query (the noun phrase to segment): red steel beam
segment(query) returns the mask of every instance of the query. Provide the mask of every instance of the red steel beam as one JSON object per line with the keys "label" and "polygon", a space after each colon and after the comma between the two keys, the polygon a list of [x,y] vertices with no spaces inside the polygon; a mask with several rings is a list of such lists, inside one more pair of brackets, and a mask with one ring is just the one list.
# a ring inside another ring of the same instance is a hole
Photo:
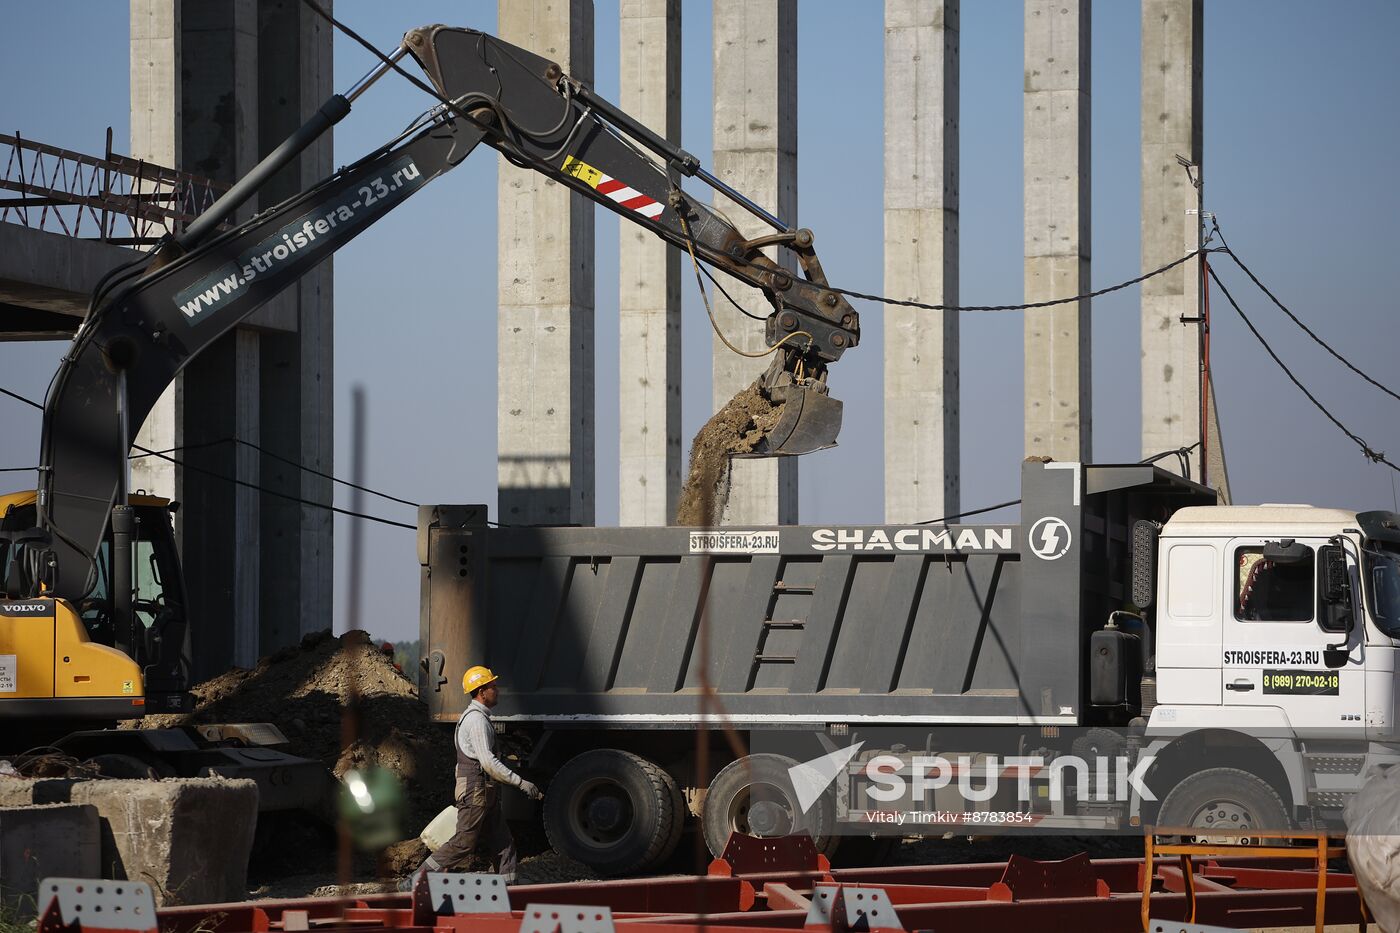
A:
{"label": "red steel beam", "polygon": [[[695,933],[697,927],[737,929],[749,933],[794,931],[804,926],[812,884],[828,879],[827,873],[803,871],[754,874],[739,877],[683,876],[617,881],[511,886],[512,914],[415,917],[408,894],[391,894],[344,898],[316,898],[171,908],[159,912],[160,933],[271,933],[304,927],[317,933],[364,933],[383,929],[406,933],[518,933],[524,909],[531,904],[562,904],[611,908],[615,923],[628,925],[630,933]],[[1089,864],[1099,896],[1055,897],[1027,887],[1032,899],[999,902],[988,897],[1006,874],[1006,864],[888,867],[831,871],[838,882],[871,884],[884,888],[906,929],[936,929],[942,933],[985,933],[1033,927],[1136,931],[1140,926],[1142,861],[1118,858]],[[1316,872],[1281,869],[1278,859],[1212,859],[1194,879],[1197,892],[1197,922],[1231,927],[1312,925],[1316,908]],[[1166,920],[1184,919],[1187,901],[1180,867],[1170,863],[1155,865],[1162,890],[1152,896],[1151,916]],[[1325,923],[1353,923],[1361,919],[1360,901],[1352,875],[1328,874]],[[760,903],[754,893],[760,885],[766,894]]]}
{"label": "red steel beam", "polygon": [[595,883],[559,883],[509,886],[511,904],[519,908],[530,903],[563,903],[610,907],[614,912],[675,913],[749,911],[755,904],[757,886],[745,878],[706,876],[667,876],[667,877],[603,881]]}
{"label": "red steel beam", "polygon": [[811,903],[809,897],[799,894],[788,885],[780,882],[771,882],[764,885],[763,893],[768,911],[787,909],[806,911],[810,909]]}
{"label": "red steel beam", "polygon": [[[1231,878],[1240,886],[1258,889],[1288,889],[1305,886],[1315,889],[1317,885],[1317,871],[1305,869],[1301,870],[1266,869],[1220,866],[1209,869],[1212,875]],[[1326,885],[1328,890],[1335,888],[1354,888],[1356,883],[1353,875],[1337,872],[1326,872]]]}

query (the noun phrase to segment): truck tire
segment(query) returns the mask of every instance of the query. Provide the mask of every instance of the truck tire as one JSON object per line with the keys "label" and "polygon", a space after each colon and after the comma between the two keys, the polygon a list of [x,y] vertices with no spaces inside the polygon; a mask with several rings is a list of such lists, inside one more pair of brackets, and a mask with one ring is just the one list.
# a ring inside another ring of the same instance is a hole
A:
{"label": "truck tire", "polygon": [[834,815],[829,793],[818,799],[807,812],[803,813],[789,775],[789,769],[797,764],[796,760],[783,755],[763,753],[740,758],[723,768],[711,782],[704,799],[702,825],[707,846],[714,857],[719,858],[731,833],[737,832],[760,837],[778,837],[804,832],[811,836],[818,851],[825,854],[840,840],[832,831]]}
{"label": "truck tire", "polygon": [[658,867],[673,855],[681,840],[690,814],[678,781],[670,773],[658,768],[668,790],[671,800],[671,808],[676,817],[672,821],[671,835],[656,858],[649,862],[645,868],[652,869]]}
{"label": "truck tire", "polygon": [[598,749],[584,752],[569,760],[551,779],[544,803],[544,827],[553,850],[588,866],[606,876],[617,876],[644,870],[668,858],[679,840],[685,813],[678,786],[664,770],[639,755],[616,749]]}
{"label": "truck tire", "polygon": [[1242,832],[1250,830],[1287,830],[1294,824],[1283,801],[1269,783],[1249,772],[1233,768],[1214,768],[1195,773],[1178,784],[1164,799],[1156,823],[1164,827],[1200,827],[1209,831],[1195,838],[1199,841],[1209,841],[1221,838],[1238,838],[1245,844],[1260,841],[1261,836],[1241,836]]}

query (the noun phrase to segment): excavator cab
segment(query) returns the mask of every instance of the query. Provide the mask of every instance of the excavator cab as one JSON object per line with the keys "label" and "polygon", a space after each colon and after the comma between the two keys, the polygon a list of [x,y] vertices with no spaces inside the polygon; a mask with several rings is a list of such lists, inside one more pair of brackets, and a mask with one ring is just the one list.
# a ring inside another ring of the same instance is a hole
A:
{"label": "excavator cab", "polygon": [[34,568],[46,542],[36,532],[36,493],[28,491],[0,497],[0,621],[0,720],[13,717],[42,718],[53,722],[102,721],[137,718],[149,712],[180,712],[189,706],[189,663],[183,588],[171,521],[171,502],[160,497],[131,496],[130,579],[124,599],[114,575],[115,540],[110,525],[97,549],[87,592],[76,603],[52,597],[42,582],[36,583]]}

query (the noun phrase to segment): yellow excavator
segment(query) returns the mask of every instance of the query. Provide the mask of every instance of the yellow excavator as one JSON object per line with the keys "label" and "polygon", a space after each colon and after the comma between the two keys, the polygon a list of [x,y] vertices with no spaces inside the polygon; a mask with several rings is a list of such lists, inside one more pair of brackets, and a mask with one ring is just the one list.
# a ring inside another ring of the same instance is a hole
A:
{"label": "yellow excavator", "polygon": [[[201,351],[354,237],[486,142],[514,165],[536,170],[760,291],[773,306],[764,330],[773,358],[759,384],[782,413],[754,453],[761,456],[798,455],[835,444],[842,406],[826,392],[827,366],[859,342],[859,317],[843,296],[828,286],[808,230],[794,229],[703,169],[697,159],[626,115],[549,60],[475,30],[436,25],[409,31],[398,49],[344,94],[332,95],[313,117],[181,233],[106,275],[45,399],[38,489],[0,498],[0,733],[9,752],[20,737],[54,744],[79,757],[103,756],[176,773],[211,771],[255,777],[272,798],[290,803],[302,793],[286,775],[298,762],[256,746],[256,735],[145,729],[112,731],[101,725],[190,708],[188,643],[192,635],[171,519],[176,504],[127,491],[128,456],[138,429],[162,393]],[[301,193],[240,223],[229,219],[264,183],[349,112],[358,95],[410,56],[430,79],[436,105],[396,138]],[[681,191],[683,178],[696,178],[765,222],[772,232],[746,239],[725,216]],[[801,276],[762,252],[774,246],[791,251]]]}

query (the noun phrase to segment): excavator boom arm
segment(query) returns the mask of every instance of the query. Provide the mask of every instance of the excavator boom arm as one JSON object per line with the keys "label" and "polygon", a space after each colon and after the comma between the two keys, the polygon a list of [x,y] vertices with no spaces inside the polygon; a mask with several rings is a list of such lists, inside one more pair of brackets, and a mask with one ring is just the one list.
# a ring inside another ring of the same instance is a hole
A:
{"label": "excavator boom arm", "polygon": [[[842,296],[828,289],[807,230],[791,230],[699,168],[698,161],[632,120],[547,60],[476,30],[433,26],[411,31],[393,59],[412,53],[446,100],[416,136],[384,147],[307,190],[224,232],[217,227],[269,177],[345,114],[366,83],[328,103],[178,238],[157,252],[139,277],[112,279],[99,293],[46,398],[41,446],[38,524],[51,535],[52,558],[43,580],[51,594],[75,600],[84,596],[137,432],[157,401],[191,359],[292,283],[486,141],[512,163],[538,171],[762,291],[773,306],[764,335],[770,347],[782,344],[764,380],[785,398],[792,413],[771,453],[798,453],[832,444],[839,425],[840,404],[826,397],[825,366],[859,340],[858,318]],[[681,192],[680,176],[698,176],[770,223],[773,233],[746,240],[727,219]],[[793,251],[806,277],[796,276],[761,252],[774,245]]]}
{"label": "excavator boom arm", "polygon": [[86,592],[92,556],[100,544],[137,431],[179,371],[204,349],[437,176],[458,164],[481,141],[483,130],[463,119],[435,122],[406,144],[376,152],[296,197],[150,271],[102,303],[80,329],[46,400],[42,432],[38,522],[51,533],[56,571],[46,583],[54,594],[76,600]]}

